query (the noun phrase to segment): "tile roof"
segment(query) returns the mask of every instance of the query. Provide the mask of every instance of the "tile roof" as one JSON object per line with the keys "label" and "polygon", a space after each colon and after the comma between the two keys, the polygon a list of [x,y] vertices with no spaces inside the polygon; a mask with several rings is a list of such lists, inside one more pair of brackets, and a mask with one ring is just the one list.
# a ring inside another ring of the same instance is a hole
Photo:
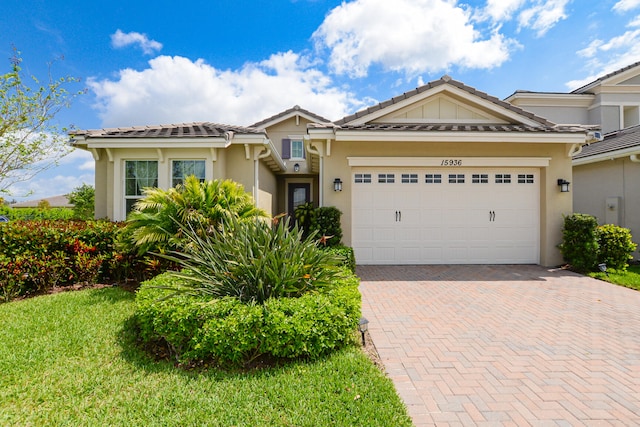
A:
{"label": "tile roof", "polygon": [[640,152],[640,125],[639,125],[606,134],[602,141],[585,146],[581,152],[573,157],[574,161],[576,159],[585,158],[601,154],[610,153],[614,153],[617,151],[637,147]]}
{"label": "tile roof", "polygon": [[448,84],[502,107],[508,109],[537,122],[547,126],[553,126],[553,123],[545,119],[511,104],[465,84],[450,78],[446,75],[438,80],[430,82],[411,91],[407,92],[371,107],[362,110],[334,122],[336,125],[343,125],[354,120],[385,108],[391,105],[396,104],[426,91],[445,84]]}
{"label": "tile roof", "polygon": [[640,61],[639,61],[617,70],[600,77],[593,81],[574,90],[569,93],[580,93],[585,90],[585,89],[603,81],[640,65]]}
{"label": "tile roof", "polygon": [[67,195],[59,195],[35,200],[31,200],[12,204],[8,206],[15,208],[33,208],[38,207],[39,203],[44,201],[48,202],[50,207],[73,207],[74,205],[70,203]]}
{"label": "tile roof", "polygon": [[246,134],[259,134],[264,132],[257,129],[248,127],[234,126],[205,122],[196,122],[192,123],[173,124],[149,126],[139,126],[120,128],[111,128],[92,130],[81,130],[72,132],[72,136],[79,136],[109,138],[183,138],[206,137],[214,137],[223,136],[229,133]]}
{"label": "tile roof", "polygon": [[276,120],[280,118],[285,117],[294,112],[299,112],[308,116],[319,122],[324,123],[330,123],[331,121],[323,117],[304,109],[297,105],[277,114],[253,124],[249,127],[255,128],[259,128],[265,124]]}
{"label": "tile roof", "polygon": [[428,131],[433,132],[444,131],[467,132],[559,132],[582,133],[586,132],[584,128],[573,126],[532,126],[520,124],[403,124],[399,124],[369,123],[360,125],[343,125],[338,127],[342,131],[356,130],[387,131],[408,131],[423,132]]}

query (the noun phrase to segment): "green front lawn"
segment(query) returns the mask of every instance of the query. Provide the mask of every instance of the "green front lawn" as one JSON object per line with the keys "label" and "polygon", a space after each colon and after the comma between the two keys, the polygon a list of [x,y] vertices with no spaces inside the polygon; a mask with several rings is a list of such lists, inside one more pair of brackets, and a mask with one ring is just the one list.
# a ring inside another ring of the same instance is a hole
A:
{"label": "green front lawn", "polygon": [[619,285],[638,290],[640,290],[640,265],[634,265],[628,267],[627,271],[608,270],[608,275],[600,272],[596,273],[590,273],[589,275],[593,277]]}
{"label": "green front lawn", "polygon": [[264,426],[410,426],[411,422],[390,380],[383,375],[357,347],[351,347],[315,362],[295,362],[282,367],[258,370],[247,373],[229,373],[211,369],[188,370],[176,368],[171,362],[154,362],[134,344],[129,321],[134,311],[134,295],[117,288],[105,288],[45,296],[0,305],[0,425],[167,426]]}

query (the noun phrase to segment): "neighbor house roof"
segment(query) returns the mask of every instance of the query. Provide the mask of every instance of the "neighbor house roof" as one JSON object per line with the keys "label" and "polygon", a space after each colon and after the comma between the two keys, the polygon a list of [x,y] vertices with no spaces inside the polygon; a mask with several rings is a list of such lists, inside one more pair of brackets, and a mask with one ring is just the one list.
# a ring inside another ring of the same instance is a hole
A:
{"label": "neighbor house roof", "polygon": [[70,203],[67,195],[59,195],[35,200],[31,200],[12,204],[10,206],[13,208],[33,208],[38,207],[39,203],[44,201],[48,202],[50,207],[73,207],[74,205]]}
{"label": "neighbor house roof", "polygon": [[603,157],[603,159],[611,157],[620,157],[628,155],[634,152],[640,153],[640,125],[639,125],[606,134],[603,140],[584,147],[581,153],[574,156],[574,160],[586,159],[597,156]]}
{"label": "neighbor house roof", "polygon": [[435,132],[439,131],[446,132],[538,132],[558,132],[585,133],[585,128],[574,126],[532,126],[521,124],[494,124],[490,125],[478,124],[395,124],[373,123],[359,125],[344,125],[340,126],[340,130],[361,130],[384,131],[411,131],[422,132],[426,131]]}
{"label": "neighbor house roof", "polygon": [[138,137],[142,138],[157,137],[175,138],[186,137],[216,137],[226,135],[230,133],[247,134],[258,134],[263,132],[255,128],[236,126],[206,122],[195,122],[193,123],[170,124],[147,126],[138,126],[119,128],[110,128],[91,130],[81,130],[73,132],[74,136],[98,137],[103,138],[133,138]]}
{"label": "neighbor house roof", "polygon": [[448,84],[466,92],[470,94],[481,98],[503,108],[507,109],[541,124],[548,127],[554,127],[553,123],[545,119],[486,93],[478,90],[461,82],[457,81],[446,75],[441,78],[431,82],[371,107],[364,109],[334,122],[337,125],[341,126],[357,119],[411,98],[424,92],[443,85]]}
{"label": "neighbor house roof", "polygon": [[574,90],[570,93],[579,93],[583,92],[589,88],[601,83],[606,80],[610,78],[625,72],[630,69],[640,66],[640,62],[636,62],[634,63],[622,68],[602,76],[593,81]]}
{"label": "neighbor house roof", "polygon": [[295,104],[295,106],[249,126],[255,128],[262,128],[269,124],[273,124],[293,116],[298,115],[305,117],[310,120],[314,122],[326,123],[330,123],[331,121],[325,118],[307,110]]}

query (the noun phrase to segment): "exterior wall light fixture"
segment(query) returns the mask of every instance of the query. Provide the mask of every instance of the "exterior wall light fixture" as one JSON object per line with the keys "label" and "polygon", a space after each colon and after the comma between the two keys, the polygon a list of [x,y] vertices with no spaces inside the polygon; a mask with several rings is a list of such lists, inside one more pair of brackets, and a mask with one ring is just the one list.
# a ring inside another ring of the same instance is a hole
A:
{"label": "exterior wall light fixture", "polygon": [[342,191],[342,185],[343,183],[340,178],[335,178],[333,182],[333,185],[334,191],[338,192]]}
{"label": "exterior wall light fixture", "polygon": [[564,193],[567,192],[569,192],[569,188],[570,182],[564,179],[558,179],[557,181],[557,185],[560,187],[560,191]]}
{"label": "exterior wall light fixture", "polygon": [[296,173],[300,171],[300,165],[297,163],[295,163],[294,166],[294,172],[296,172]]}

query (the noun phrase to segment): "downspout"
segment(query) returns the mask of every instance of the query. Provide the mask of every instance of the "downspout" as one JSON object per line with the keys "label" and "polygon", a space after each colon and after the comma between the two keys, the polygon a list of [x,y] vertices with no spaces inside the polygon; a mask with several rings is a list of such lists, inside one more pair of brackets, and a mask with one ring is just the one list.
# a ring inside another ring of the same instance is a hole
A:
{"label": "downspout", "polygon": [[311,142],[308,142],[307,147],[307,152],[311,154],[319,155],[319,173],[318,177],[319,181],[319,207],[323,207],[324,203],[324,192],[323,188],[324,180],[323,156],[321,152],[321,148],[312,148]]}
{"label": "downspout", "polygon": [[568,152],[568,157],[573,157],[581,153],[583,148],[583,144],[572,144],[572,145]]}
{"label": "downspout", "polygon": [[630,160],[635,163],[640,163],[640,158],[638,157],[640,154],[634,154],[630,155]]}
{"label": "downspout", "polygon": [[[254,185],[253,196],[255,205],[259,208],[259,161],[271,155],[271,150],[267,143],[264,144],[264,147],[254,147]],[[267,151],[263,151],[265,146]]]}

